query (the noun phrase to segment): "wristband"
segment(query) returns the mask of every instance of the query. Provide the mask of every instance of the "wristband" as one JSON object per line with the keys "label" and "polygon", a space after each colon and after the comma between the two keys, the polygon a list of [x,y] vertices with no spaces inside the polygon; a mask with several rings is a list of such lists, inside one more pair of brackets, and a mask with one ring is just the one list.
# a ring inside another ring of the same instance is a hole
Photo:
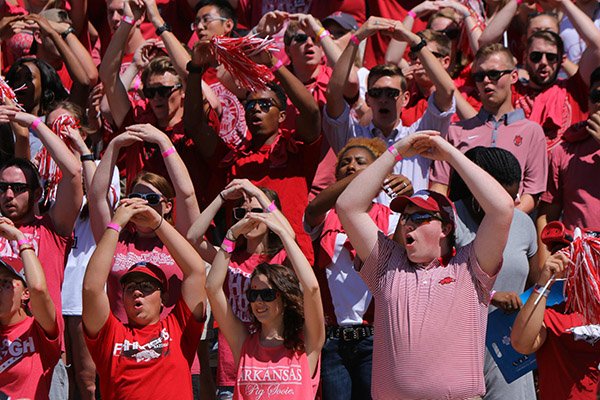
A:
{"label": "wristband", "polygon": [[356,45],[357,46],[361,45],[360,44],[360,40],[357,37],[356,35],[352,34],[350,37],[350,41]]}
{"label": "wristband", "polygon": [[160,228],[164,219],[164,218],[161,214],[161,219],[159,223],[152,231],[154,232]]}
{"label": "wristband", "polygon": [[488,305],[489,304],[492,302],[494,296],[497,292],[496,290],[492,290],[490,293]]}
{"label": "wristband", "polygon": [[282,60],[280,59],[278,59],[277,63],[270,67],[271,72],[275,72],[279,70],[280,68],[284,66],[284,64]]}
{"label": "wristband", "polygon": [[19,248],[19,256],[22,257],[22,252],[26,250],[31,250],[35,251],[33,246],[32,245],[28,245]]}
{"label": "wristband", "polygon": [[396,161],[397,162],[401,161],[403,158],[398,151],[392,144],[389,148],[388,146],[388,151],[393,155]]}
{"label": "wristband", "polygon": [[318,31],[317,33],[316,31],[316,37],[319,37],[327,30],[323,27],[321,27]]}
{"label": "wristband", "polygon": [[26,238],[24,238],[17,241],[17,243],[18,247],[20,248],[21,246],[31,244],[30,240]]}
{"label": "wristband", "polygon": [[121,21],[133,26],[135,23],[135,19],[132,17],[125,15],[124,15],[121,20]]}
{"label": "wristband", "polygon": [[266,209],[267,212],[271,213],[278,210],[278,209],[274,201],[272,201]]}
{"label": "wristband", "polygon": [[235,242],[225,237],[222,242],[221,247],[224,251],[230,254],[234,251],[235,247]]}
{"label": "wristband", "polygon": [[172,154],[176,151],[174,147],[172,145],[172,147],[168,149],[161,153],[163,158],[164,159],[171,155]]}
{"label": "wristband", "polygon": [[118,233],[120,232],[122,228],[121,227],[119,224],[112,222],[111,222],[105,227],[108,229],[112,229],[116,231]]}
{"label": "wristband", "polygon": [[417,17],[417,15],[414,11],[410,10],[407,13],[407,15],[413,18],[414,19],[418,18]]}
{"label": "wristband", "polygon": [[410,51],[414,53],[417,53],[427,45],[427,43],[425,39],[421,38],[421,41],[415,45],[410,47]]}
{"label": "wristband", "polygon": [[317,37],[318,37],[319,41],[321,41],[326,37],[331,35],[331,33],[327,30],[324,29],[326,28],[322,28],[322,31],[318,31],[320,32]]}
{"label": "wristband", "polygon": [[30,128],[36,130],[39,124],[43,122],[42,119],[42,117],[38,117],[31,123]]}
{"label": "wristband", "polygon": [[517,7],[518,6],[520,6],[523,2],[523,0],[516,0]]}
{"label": "wristband", "polygon": [[226,202],[226,200],[222,192],[221,193],[220,191],[219,196],[222,200],[224,202]]}
{"label": "wristband", "polygon": [[550,290],[549,288],[546,289],[542,295],[542,289],[543,291],[544,287],[543,285],[536,284],[533,289],[533,292],[537,293],[537,294],[547,298],[549,294]]}
{"label": "wristband", "polygon": [[80,160],[81,162],[90,161],[95,161],[94,155],[91,153],[87,154],[84,154],[80,156]]}
{"label": "wristband", "polygon": [[205,70],[203,66],[196,65],[191,61],[189,61],[186,65],[186,70],[191,73],[196,73],[203,74]]}

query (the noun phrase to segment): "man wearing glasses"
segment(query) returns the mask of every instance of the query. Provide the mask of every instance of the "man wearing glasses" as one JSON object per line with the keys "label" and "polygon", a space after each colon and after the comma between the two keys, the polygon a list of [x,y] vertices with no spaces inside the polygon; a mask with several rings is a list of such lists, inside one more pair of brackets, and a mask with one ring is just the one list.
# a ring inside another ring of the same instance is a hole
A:
{"label": "man wearing glasses", "polygon": [[[538,196],[545,190],[547,173],[547,158],[544,132],[538,124],[527,119],[522,109],[515,109],[512,103],[512,86],[516,83],[518,76],[512,53],[500,44],[494,43],[478,49],[473,65],[473,77],[483,106],[475,117],[451,125],[448,131],[448,141],[463,152],[478,146],[491,147],[499,147],[509,151],[518,159],[522,172],[521,186],[519,190],[519,201],[517,207],[527,214],[535,208]],[[449,183],[451,167],[445,162],[434,161],[430,178],[432,183],[431,188],[445,194]]]}

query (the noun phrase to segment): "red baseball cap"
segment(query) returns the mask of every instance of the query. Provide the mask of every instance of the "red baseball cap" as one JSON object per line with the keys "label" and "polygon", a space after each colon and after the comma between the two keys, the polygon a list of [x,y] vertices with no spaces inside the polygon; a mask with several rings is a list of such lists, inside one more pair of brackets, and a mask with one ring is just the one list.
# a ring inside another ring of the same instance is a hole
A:
{"label": "red baseball cap", "polygon": [[9,257],[2,257],[0,260],[0,268],[3,268],[8,271],[16,278],[22,280],[25,285],[27,284],[26,279],[24,272],[24,266],[22,262],[19,258]]}
{"label": "red baseball cap", "polygon": [[129,269],[120,279],[121,285],[124,285],[134,277],[137,276],[141,276],[145,278],[149,277],[153,279],[159,283],[163,291],[168,291],[168,281],[164,273],[161,268],[149,262],[138,262],[129,268]]}
{"label": "red baseball cap", "polygon": [[455,228],[456,224],[455,210],[454,206],[450,199],[444,195],[434,191],[426,190],[419,190],[410,197],[406,196],[395,197],[390,204],[390,209],[401,214],[409,203],[428,211],[439,212],[444,222],[450,222]]}

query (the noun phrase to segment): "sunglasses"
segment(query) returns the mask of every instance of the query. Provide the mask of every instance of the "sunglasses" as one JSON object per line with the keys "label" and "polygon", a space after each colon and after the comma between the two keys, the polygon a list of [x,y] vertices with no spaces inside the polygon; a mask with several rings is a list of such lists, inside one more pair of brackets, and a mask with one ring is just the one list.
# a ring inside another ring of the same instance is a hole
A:
{"label": "sunglasses", "polygon": [[243,207],[237,207],[233,209],[233,213],[234,219],[238,220],[238,221],[244,218],[248,212],[257,213],[262,213],[265,211],[261,208],[255,208],[247,209]]}
{"label": "sunglasses", "polygon": [[172,86],[163,86],[165,85],[150,87],[144,87],[142,91],[145,98],[148,99],[152,99],[158,94],[161,98],[165,98],[170,96],[174,91],[182,87],[182,83],[178,83]]}
{"label": "sunglasses", "polygon": [[201,23],[204,27],[206,27],[212,22],[217,21],[223,21],[223,22],[228,20],[227,18],[214,16],[210,15],[205,15],[200,18],[195,20],[190,26],[190,28],[193,32]]}
{"label": "sunglasses", "polygon": [[456,28],[447,28],[436,32],[443,34],[451,40],[454,40],[458,38],[460,34],[460,29]]}
{"label": "sunglasses", "polygon": [[160,204],[163,199],[162,195],[158,193],[129,193],[128,198],[132,199],[136,198],[140,198],[147,201],[148,205],[153,206]]}
{"label": "sunglasses", "polygon": [[497,81],[503,76],[513,71],[512,69],[509,69],[505,70],[497,70],[481,71],[473,73],[472,76],[476,83],[477,82],[483,82],[486,76],[487,77],[488,77],[490,81]]}
{"label": "sunglasses", "polygon": [[305,43],[308,39],[309,36],[305,33],[296,33],[292,38],[292,40],[299,44]]}
{"label": "sunglasses", "polygon": [[367,91],[367,94],[371,97],[377,99],[383,97],[381,96],[391,99],[396,99],[398,98],[400,94],[400,90],[395,88],[389,88],[385,87],[383,88],[372,88]]}
{"label": "sunglasses", "polygon": [[254,110],[257,104],[262,112],[268,112],[272,106],[278,107],[277,106],[273,101],[272,99],[255,99],[253,100],[247,100],[244,105],[246,112],[250,112],[250,111]]}
{"label": "sunglasses", "polygon": [[148,281],[143,281],[141,282],[131,282],[127,283],[124,287],[124,293],[131,295],[136,291],[140,291],[143,295],[147,295],[151,294],[160,289],[160,287],[158,284]]}
{"label": "sunglasses", "polygon": [[10,188],[11,188],[14,194],[20,194],[25,192],[29,190],[30,186],[26,183],[4,182],[0,182],[0,193],[4,193]]}
{"label": "sunglasses", "polygon": [[409,220],[416,225],[419,226],[426,223],[430,223],[433,220],[437,220],[442,221],[441,217],[434,213],[422,212],[410,213],[412,214],[403,213],[400,217],[400,223],[405,226]]}
{"label": "sunglasses", "polygon": [[548,63],[555,63],[557,62],[559,57],[558,54],[554,53],[542,52],[536,51],[532,51],[529,55],[529,59],[532,63],[536,63],[540,62],[544,54]]}
{"label": "sunglasses", "polygon": [[277,291],[276,289],[269,288],[267,289],[247,289],[246,294],[247,300],[251,303],[256,302],[259,296],[265,302],[271,302],[276,299]]}
{"label": "sunglasses", "polygon": [[[408,56],[411,61],[416,61],[418,58],[418,53],[413,52],[409,52],[408,55]],[[445,55],[435,51],[430,51],[437,59],[445,57]]]}

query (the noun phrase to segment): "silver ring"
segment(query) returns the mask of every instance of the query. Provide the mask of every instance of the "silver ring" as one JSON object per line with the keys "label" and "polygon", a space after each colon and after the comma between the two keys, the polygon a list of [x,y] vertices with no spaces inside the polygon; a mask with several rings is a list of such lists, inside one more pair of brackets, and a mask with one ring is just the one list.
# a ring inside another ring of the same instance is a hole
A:
{"label": "silver ring", "polygon": [[406,182],[403,182],[403,188],[406,188],[408,186]]}
{"label": "silver ring", "polygon": [[374,25],[378,25],[379,23],[379,22],[377,19],[374,23]]}

